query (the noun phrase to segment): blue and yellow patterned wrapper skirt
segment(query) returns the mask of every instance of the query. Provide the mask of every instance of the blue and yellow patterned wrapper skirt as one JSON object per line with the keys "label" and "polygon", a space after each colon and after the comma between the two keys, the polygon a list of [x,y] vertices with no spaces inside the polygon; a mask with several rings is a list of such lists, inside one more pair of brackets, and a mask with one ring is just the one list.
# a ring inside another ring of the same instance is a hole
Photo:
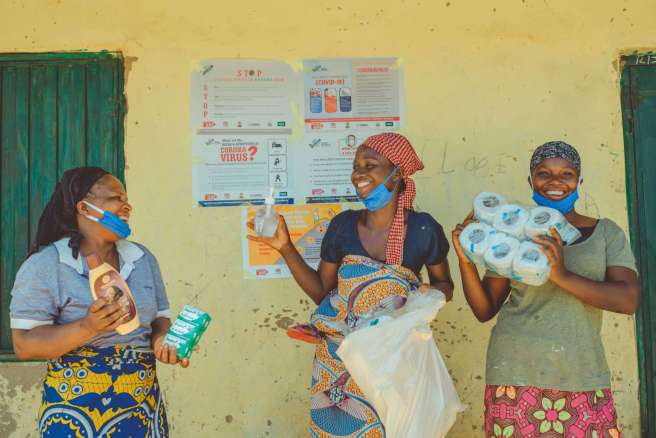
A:
{"label": "blue and yellow patterned wrapper skirt", "polygon": [[74,438],[103,437],[121,438],[168,437],[168,424],[159,386],[156,376],[156,360],[153,351],[125,346],[115,346],[106,348],[84,347],[50,362],[44,384],[43,400],[39,412],[38,424],[40,436],[49,438],[70,437]]}
{"label": "blue and yellow patterned wrapper skirt", "polygon": [[311,392],[312,396],[310,427],[310,436],[314,438],[385,438],[384,427],[378,415],[348,371],[336,352],[346,332],[355,327],[361,319],[370,312],[377,310],[385,310],[392,311],[404,305],[409,291],[419,286],[419,280],[412,271],[400,265],[387,265],[367,257],[348,255],[343,260],[338,272],[338,284],[336,289],[326,296],[311,318],[311,324],[320,335],[320,340],[317,344],[313,365]]}

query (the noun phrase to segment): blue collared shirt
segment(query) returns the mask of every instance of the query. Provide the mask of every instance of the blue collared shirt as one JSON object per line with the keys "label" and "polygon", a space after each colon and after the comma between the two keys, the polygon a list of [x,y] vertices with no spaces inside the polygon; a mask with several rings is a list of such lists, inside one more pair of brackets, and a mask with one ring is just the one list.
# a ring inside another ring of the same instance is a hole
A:
{"label": "blue collared shirt", "polygon": [[[28,330],[43,325],[61,325],[84,318],[93,300],[88,280],[88,267],[85,260],[81,255],[75,260],[72,255],[72,250],[68,246],[69,238],[64,238],[34,254],[23,263],[19,270],[11,293],[12,297],[10,307],[11,328]],[[125,240],[116,242],[120,263],[120,274],[126,281],[134,297],[140,321],[140,327],[126,335],[119,335],[116,331],[100,335],[87,344],[98,348],[118,345],[131,345],[139,347],[150,347],[152,329],[151,324],[158,317],[170,318],[170,308],[160,270],[156,259],[144,246]]]}

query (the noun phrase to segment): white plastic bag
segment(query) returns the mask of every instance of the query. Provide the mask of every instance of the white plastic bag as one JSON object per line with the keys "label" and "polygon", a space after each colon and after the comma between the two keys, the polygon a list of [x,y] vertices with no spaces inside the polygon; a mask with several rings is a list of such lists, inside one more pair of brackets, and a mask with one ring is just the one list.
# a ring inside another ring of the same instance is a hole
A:
{"label": "white plastic bag", "polygon": [[374,316],[364,327],[354,330],[345,337],[337,351],[349,372],[376,410],[382,421],[388,438],[443,438],[454,423],[458,412],[466,407],[461,403],[447,369],[437,348],[429,325],[446,301],[444,295],[435,289],[424,293],[412,292],[404,306],[395,312]]}

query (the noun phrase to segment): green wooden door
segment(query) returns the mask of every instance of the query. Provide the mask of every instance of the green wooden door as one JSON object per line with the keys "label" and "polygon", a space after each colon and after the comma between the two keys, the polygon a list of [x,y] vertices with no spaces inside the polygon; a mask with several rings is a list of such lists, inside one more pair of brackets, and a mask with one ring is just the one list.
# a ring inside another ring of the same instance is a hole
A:
{"label": "green wooden door", "polygon": [[641,429],[642,437],[656,437],[656,55],[645,54],[623,57],[622,82],[622,103],[625,145],[628,205],[633,249],[637,259],[641,285],[641,304],[636,317],[640,381]]}
{"label": "green wooden door", "polygon": [[46,54],[0,54],[0,333],[0,353],[11,353],[11,339],[8,315],[11,289],[17,269],[25,259],[30,243],[33,239],[39,217],[63,171],[72,167],[87,165],[101,166],[123,179],[123,107],[123,61],[119,54],[104,53]]}

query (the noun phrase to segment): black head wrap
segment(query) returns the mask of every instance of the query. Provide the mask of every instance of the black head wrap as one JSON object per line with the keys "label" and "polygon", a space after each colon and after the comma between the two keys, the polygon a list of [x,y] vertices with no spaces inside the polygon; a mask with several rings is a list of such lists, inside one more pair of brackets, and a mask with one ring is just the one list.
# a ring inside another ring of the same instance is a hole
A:
{"label": "black head wrap", "polygon": [[581,160],[578,152],[573,146],[561,141],[551,141],[544,144],[535,149],[530,162],[530,173],[532,174],[536,167],[545,160],[551,158],[559,158],[568,160],[576,169],[579,176],[581,173]]}
{"label": "black head wrap", "polygon": [[73,257],[77,259],[83,235],[78,231],[76,204],[84,199],[93,185],[108,172],[98,167],[79,167],[65,171],[61,179],[57,184],[54,191],[39,220],[36,236],[31,253],[37,252],[43,247],[59,240],[64,237],[70,237],[69,246],[72,250]]}

